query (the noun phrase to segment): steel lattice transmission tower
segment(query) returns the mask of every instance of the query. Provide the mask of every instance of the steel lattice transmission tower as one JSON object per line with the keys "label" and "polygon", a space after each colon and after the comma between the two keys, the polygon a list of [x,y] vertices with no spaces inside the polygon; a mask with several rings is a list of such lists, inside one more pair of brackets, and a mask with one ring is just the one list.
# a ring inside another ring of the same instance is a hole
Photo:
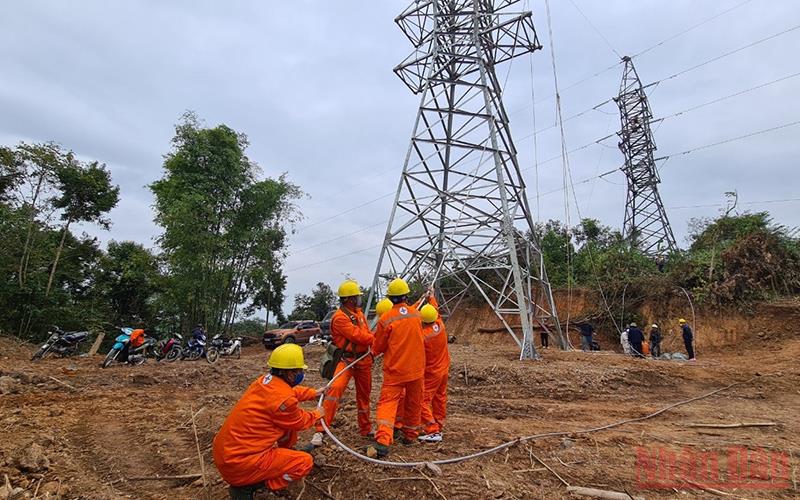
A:
{"label": "steel lattice transmission tower", "polygon": [[[533,324],[546,329],[566,349],[540,250],[534,236],[531,214],[501,94],[501,87],[495,71],[497,65],[540,48],[530,12],[513,11],[519,0],[416,0],[395,20],[416,50],[393,70],[415,94],[421,94],[421,101],[367,306],[384,280],[398,276],[425,283],[435,280],[440,288],[442,312],[449,315],[470,291],[484,297],[521,349],[521,360],[539,357],[533,343]],[[521,327],[521,338],[513,329]]]}
{"label": "steel lattice transmission tower", "polygon": [[658,189],[660,178],[655,162],[654,153],[656,149],[651,128],[652,113],[650,109],[647,96],[631,59],[623,56],[624,70],[619,95],[615,100],[620,110],[621,126],[619,147],[625,157],[625,163],[622,169],[626,176],[628,189],[623,227],[623,236],[646,254],[654,257],[663,255],[676,249],[676,243]]}

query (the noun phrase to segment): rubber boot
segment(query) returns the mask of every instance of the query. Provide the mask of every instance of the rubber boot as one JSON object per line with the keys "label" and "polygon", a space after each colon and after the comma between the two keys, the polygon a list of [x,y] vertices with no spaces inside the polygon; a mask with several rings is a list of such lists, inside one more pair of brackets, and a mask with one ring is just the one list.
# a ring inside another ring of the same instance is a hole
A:
{"label": "rubber boot", "polygon": [[238,487],[230,486],[229,493],[231,500],[253,500],[255,492],[260,490],[265,489],[264,483],[252,484],[254,485],[242,486]]}

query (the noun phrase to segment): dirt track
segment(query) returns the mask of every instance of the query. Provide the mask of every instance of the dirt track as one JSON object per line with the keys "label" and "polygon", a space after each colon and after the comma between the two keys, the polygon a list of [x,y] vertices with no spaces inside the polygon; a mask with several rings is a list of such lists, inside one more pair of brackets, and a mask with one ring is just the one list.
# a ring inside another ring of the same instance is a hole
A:
{"label": "dirt track", "polygon": [[[637,483],[636,448],[711,451],[725,467],[725,456],[732,445],[790,454],[790,473],[796,477],[800,444],[800,368],[800,340],[783,340],[779,351],[768,350],[777,341],[754,339],[744,348],[703,352],[697,364],[630,359],[608,352],[592,353],[545,351],[542,362],[518,362],[516,348],[503,335],[453,343],[448,418],[444,442],[438,445],[395,446],[390,457],[395,460],[428,460],[466,454],[516,437],[552,431],[572,431],[644,415],[669,404],[755,377],[753,381],[654,418],[599,433],[541,440],[487,457],[456,465],[444,466],[442,476],[432,476],[430,471],[386,469],[362,463],[329,444],[317,452],[317,464],[304,488],[298,483],[289,489],[294,497],[323,498],[322,490],[334,498],[568,498],[564,484],[533,458],[534,453],[569,484],[628,492],[652,498],[707,498],[714,494],[682,482],[665,489],[644,489]],[[28,361],[33,347],[0,337],[0,377],[0,390],[0,478],[6,473],[14,486],[26,487],[32,496],[38,484],[38,495],[59,493],[63,498],[226,498],[227,492],[212,463],[210,447],[215,432],[242,391],[265,367],[265,351],[259,346],[247,347],[241,360],[222,359],[214,366],[202,361],[99,369],[100,357]],[[208,487],[198,481],[132,481],[131,477],[192,474],[201,472],[191,420],[191,411],[195,410],[199,445],[202,449]],[[334,431],[354,448],[367,444],[356,433],[354,401],[347,397]],[[791,478],[778,489],[750,489],[753,481],[727,493],[749,498],[797,498],[799,494]],[[778,426],[725,429],[689,428],[686,423],[725,423],[771,421]],[[322,348],[308,348],[309,365],[315,368]],[[322,385],[316,370],[309,370],[308,386]],[[381,383],[376,371],[373,402]]]}

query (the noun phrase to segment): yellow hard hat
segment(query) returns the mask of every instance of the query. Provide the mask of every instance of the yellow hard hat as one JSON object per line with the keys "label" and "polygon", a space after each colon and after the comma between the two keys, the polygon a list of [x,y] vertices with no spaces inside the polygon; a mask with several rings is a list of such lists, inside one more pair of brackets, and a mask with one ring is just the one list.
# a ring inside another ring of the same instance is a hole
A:
{"label": "yellow hard hat", "polygon": [[401,296],[409,294],[410,290],[408,285],[406,281],[401,278],[396,278],[389,283],[387,293],[388,296]]}
{"label": "yellow hard hat", "polygon": [[686,320],[682,318],[678,320],[679,324],[685,324],[686,322]]}
{"label": "yellow hard hat", "polygon": [[283,369],[309,369],[304,361],[304,357],[302,348],[296,344],[283,344],[272,351],[268,361],[268,366],[272,368]]}
{"label": "yellow hard hat", "polygon": [[437,320],[438,316],[438,312],[435,307],[429,304],[425,304],[420,310],[421,315],[423,323],[432,323]]}
{"label": "yellow hard hat", "polygon": [[338,296],[341,298],[363,295],[359,285],[356,281],[352,280],[346,280],[339,285],[338,292]]}
{"label": "yellow hard hat", "polygon": [[390,299],[384,298],[376,304],[376,316],[380,318],[384,314],[392,308],[393,304]]}

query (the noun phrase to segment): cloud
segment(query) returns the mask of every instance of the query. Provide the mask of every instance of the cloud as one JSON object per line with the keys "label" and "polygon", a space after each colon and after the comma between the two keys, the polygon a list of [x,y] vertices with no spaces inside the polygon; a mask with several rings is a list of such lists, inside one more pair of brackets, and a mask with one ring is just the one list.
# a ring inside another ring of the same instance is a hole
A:
{"label": "cloud", "polygon": [[[335,284],[346,275],[370,282],[379,250],[372,249],[320,264],[333,257],[380,245],[391,206],[390,196],[321,224],[303,227],[395,190],[419,100],[390,71],[412,49],[392,20],[406,5],[406,1],[341,2],[106,2],[91,0],[78,3],[39,0],[7,4],[0,20],[0,139],[5,143],[55,140],[84,156],[106,162],[122,191],[111,231],[84,228],[103,239],[133,239],[150,245],[159,231],[152,222],[152,198],[145,186],[161,175],[162,156],[169,150],[173,127],[184,110],[193,109],[210,125],[225,123],[250,137],[249,155],[272,177],[284,172],[310,196],[300,203],[306,219],[291,240],[294,252],[318,245],[288,257],[288,295],[309,291],[318,280]],[[796,127],[670,159],[662,168],[661,194],[668,208],[723,202],[723,192],[738,188],[742,202],[796,197]],[[655,81],[792,26],[800,8],[793,0],[772,0],[768,8],[754,0],[635,59],[642,81]],[[660,154],[668,154],[800,119],[799,77],[672,118],[659,125],[655,135]],[[796,72],[795,53],[800,41],[798,30],[686,73],[650,89],[650,101],[657,118]],[[616,55],[569,2],[551,2],[555,48],[564,117],[579,113],[617,94],[622,71],[619,66],[575,86],[571,85],[618,62]],[[632,1],[595,2],[574,0],[619,53],[633,54],[741,2]],[[620,173],[576,185],[581,214],[614,226],[621,224],[625,195],[624,176]],[[532,56],[537,129],[553,125],[556,116],[544,1],[530,1],[543,49]],[[520,58],[499,68],[502,78],[510,68],[504,99],[515,138],[529,136],[533,129],[530,59]],[[619,124],[613,102],[565,123],[568,148],[584,145],[616,131]],[[532,207],[537,207],[536,184],[541,194],[561,188],[563,182],[560,160],[541,163],[535,176],[533,140],[516,141]],[[576,182],[619,166],[622,160],[614,137],[570,155],[570,166]],[[715,207],[668,210],[677,239],[684,240],[688,218],[715,214]],[[563,191],[540,196],[538,219],[565,218]],[[559,155],[561,138],[553,127],[537,136],[539,161]],[[778,221],[791,226],[800,224],[796,204],[747,205],[749,209],[770,209]],[[578,212],[572,205],[569,216],[576,222]]]}

